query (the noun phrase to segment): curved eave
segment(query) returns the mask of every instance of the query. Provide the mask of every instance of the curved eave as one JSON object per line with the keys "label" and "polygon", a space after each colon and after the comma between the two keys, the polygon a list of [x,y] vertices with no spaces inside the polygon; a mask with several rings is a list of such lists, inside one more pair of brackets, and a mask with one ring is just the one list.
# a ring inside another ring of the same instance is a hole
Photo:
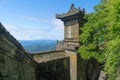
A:
{"label": "curved eave", "polygon": [[61,14],[63,15],[56,14],[56,18],[58,19],[62,19],[68,17],[78,14],[82,14],[81,13],[79,10],[78,12],[70,14]]}

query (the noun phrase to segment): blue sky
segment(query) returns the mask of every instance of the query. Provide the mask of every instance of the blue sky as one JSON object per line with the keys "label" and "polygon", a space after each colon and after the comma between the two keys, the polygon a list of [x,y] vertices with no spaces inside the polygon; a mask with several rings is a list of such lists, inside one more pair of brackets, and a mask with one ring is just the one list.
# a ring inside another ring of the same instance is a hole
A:
{"label": "blue sky", "polygon": [[93,12],[94,11],[93,8],[96,4],[100,3],[100,0],[0,0],[0,21],[13,36],[18,40],[27,40],[44,39],[55,39],[62,40],[64,37],[64,31],[63,26],[64,28],[62,21],[59,20],[55,18],[55,15],[56,13],[60,14],[65,13],[69,10],[70,6],[73,3],[77,9],[78,7],[82,8],[80,9],[85,8],[87,13]]}

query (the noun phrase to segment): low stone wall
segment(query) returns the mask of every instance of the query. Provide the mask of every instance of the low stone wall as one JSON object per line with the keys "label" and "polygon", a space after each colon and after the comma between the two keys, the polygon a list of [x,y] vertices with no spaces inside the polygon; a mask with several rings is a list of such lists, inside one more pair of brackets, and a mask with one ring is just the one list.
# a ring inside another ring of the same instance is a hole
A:
{"label": "low stone wall", "polygon": [[50,61],[57,60],[62,58],[69,57],[69,55],[63,50],[57,50],[55,51],[44,52],[38,53],[31,53],[31,55],[32,55],[34,60],[38,63],[40,63]]}

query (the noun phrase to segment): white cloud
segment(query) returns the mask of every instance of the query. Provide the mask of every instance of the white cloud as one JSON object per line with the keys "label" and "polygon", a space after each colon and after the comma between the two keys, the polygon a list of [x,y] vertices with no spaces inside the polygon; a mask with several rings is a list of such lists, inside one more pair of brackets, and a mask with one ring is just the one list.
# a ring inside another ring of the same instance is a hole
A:
{"label": "white cloud", "polygon": [[63,39],[63,35],[62,31],[63,31],[62,27],[63,27],[61,23],[58,22],[53,20],[54,21],[49,22],[54,26],[52,29],[33,29],[35,30],[28,28],[24,29],[26,28],[20,28],[19,26],[10,24],[3,24],[8,31],[18,40],[28,40],[43,39]]}
{"label": "white cloud", "polygon": [[50,19],[44,20],[46,19],[42,19],[32,16],[22,16],[22,18],[34,21],[39,21],[37,22],[44,23],[51,24],[51,20]]}
{"label": "white cloud", "polygon": [[47,20],[36,18],[38,17],[30,16],[23,16],[23,18],[28,19],[33,21],[37,21],[41,23],[53,25],[55,30],[63,30],[64,26],[63,28],[63,22],[61,20],[55,19],[47,19]]}
{"label": "white cloud", "polygon": [[[44,28],[46,29],[42,28],[40,30],[40,27],[38,28],[39,27],[34,28],[34,31],[31,27],[31,25],[26,27],[24,27],[24,25],[21,27],[17,25],[9,24],[6,23],[2,25],[6,26],[5,27],[16,39],[21,40],[26,40],[41,39],[63,39],[64,35],[63,36],[64,30],[63,22],[61,20],[55,19],[47,19],[47,20],[36,18],[38,17],[28,16],[23,16],[22,18],[34,21],[37,21],[37,23],[48,24],[48,26],[44,26],[49,28]],[[50,28],[49,25],[53,27]],[[37,26],[42,26],[40,25],[39,25]]]}
{"label": "white cloud", "polygon": [[52,22],[53,26],[54,24],[54,29],[57,30],[64,30],[64,27],[63,22],[57,19],[53,19]]}
{"label": "white cloud", "polygon": [[38,21],[39,19],[35,17],[31,16],[23,16],[23,18],[35,21]]}
{"label": "white cloud", "polygon": [[[27,40],[35,38],[36,39],[35,35],[34,35],[32,34],[36,34],[36,35],[42,33],[43,31],[44,30],[39,30],[25,29],[21,28],[10,24],[4,24],[5,27],[13,36],[19,40],[23,40],[27,39]],[[41,35],[42,35],[43,34],[41,34]],[[39,35],[39,37],[40,37],[40,36]]]}

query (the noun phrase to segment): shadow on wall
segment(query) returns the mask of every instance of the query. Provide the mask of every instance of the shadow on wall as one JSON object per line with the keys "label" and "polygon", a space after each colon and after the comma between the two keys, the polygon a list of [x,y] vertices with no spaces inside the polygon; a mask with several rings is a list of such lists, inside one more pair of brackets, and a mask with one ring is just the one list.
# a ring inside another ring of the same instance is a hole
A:
{"label": "shadow on wall", "polygon": [[93,59],[90,59],[87,64],[86,72],[86,76],[87,80],[98,80],[100,71],[100,67],[98,63],[97,64],[97,60]]}
{"label": "shadow on wall", "polygon": [[36,72],[35,70],[37,80],[70,80],[70,71],[69,58],[67,57],[68,58],[64,58],[52,61],[41,63],[37,65]]}
{"label": "shadow on wall", "polygon": [[78,53],[77,57],[78,61],[77,59],[78,63],[77,61],[77,68],[78,66],[77,71],[77,80],[98,80],[100,71],[100,65],[97,61],[97,60],[92,58],[88,60],[83,60]]}

